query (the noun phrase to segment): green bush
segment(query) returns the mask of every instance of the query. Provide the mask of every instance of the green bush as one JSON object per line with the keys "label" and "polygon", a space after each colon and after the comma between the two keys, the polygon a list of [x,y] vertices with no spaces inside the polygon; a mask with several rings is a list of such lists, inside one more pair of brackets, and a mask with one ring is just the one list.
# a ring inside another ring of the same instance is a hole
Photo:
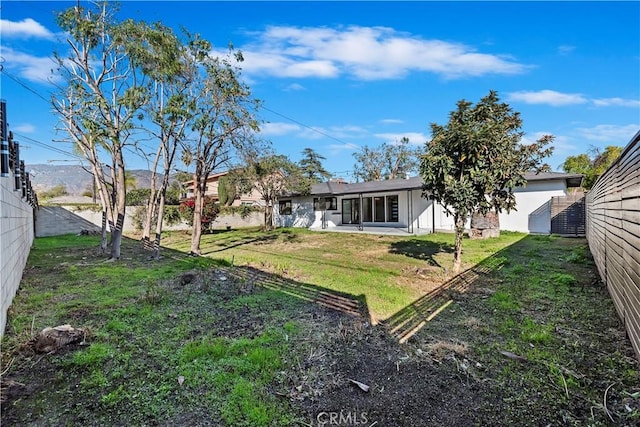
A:
{"label": "green bush", "polygon": [[65,186],[61,184],[55,186],[49,190],[48,191],[44,191],[38,194],[38,197],[42,200],[44,200],[62,196],[67,195],[68,195],[68,193]]}

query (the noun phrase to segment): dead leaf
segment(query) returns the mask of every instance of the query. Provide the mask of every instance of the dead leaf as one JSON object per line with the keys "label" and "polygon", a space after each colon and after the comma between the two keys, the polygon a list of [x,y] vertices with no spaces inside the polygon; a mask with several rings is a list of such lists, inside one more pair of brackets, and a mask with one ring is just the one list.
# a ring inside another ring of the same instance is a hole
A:
{"label": "dead leaf", "polygon": [[528,361],[528,359],[527,358],[513,353],[508,351],[500,351],[501,354],[511,359],[515,360],[524,361]]}
{"label": "dead leaf", "polygon": [[347,379],[351,382],[356,385],[362,390],[365,392],[368,392],[370,388],[369,386],[363,383],[352,379]]}
{"label": "dead leaf", "polygon": [[181,387],[184,382],[185,380],[185,377],[181,375],[178,378],[178,382]]}

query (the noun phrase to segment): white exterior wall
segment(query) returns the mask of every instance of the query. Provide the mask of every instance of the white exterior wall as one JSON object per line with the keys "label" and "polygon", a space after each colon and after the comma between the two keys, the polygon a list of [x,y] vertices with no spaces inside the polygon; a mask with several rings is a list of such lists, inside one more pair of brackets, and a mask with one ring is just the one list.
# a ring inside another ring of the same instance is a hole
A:
{"label": "white exterior wall", "polygon": [[[501,230],[546,234],[550,233],[551,220],[550,205],[551,198],[555,196],[565,196],[567,192],[565,180],[542,180],[540,181],[529,181],[528,186],[515,189],[516,209],[508,213],[504,212],[499,215]],[[364,226],[405,228],[411,220],[413,232],[424,231],[432,232],[435,224],[435,231],[454,231],[454,225],[453,216],[447,215],[443,207],[437,203],[433,206],[432,201],[421,197],[421,190],[399,191],[373,193],[362,196],[369,197],[397,195],[399,206],[399,222],[364,222]],[[287,226],[311,228],[322,228],[322,211],[313,211],[313,197],[292,197],[292,215],[279,215],[276,204],[275,215],[276,219],[275,223],[279,226]],[[337,197],[337,211],[325,211],[326,226],[330,228],[342,225],[342,199],[359,198],[359,194],[350,195]],[[471,226],[468,219],[465,225],[467,229]],[[412,202],[407,204],[410,195]],[[408,216],[409,209],[413,213]]]}
{"label": "white exterior wall", "polygon": [[21,191],[14,191],[14,177],[11,171],[8,177],[0,178],[0,291],[1,295],[0,310],[0,337],[4,334],[7,318],[7,312],[18,289],[27,260],[34,238],[33,208],[22,197]]}
{"label": "white exterior wall", "polygon": [[552,197],[557,196],[565,196],[567,192],[566,184],[564,180],[550,180],[546,181],[530,181],[526,187],[519,188],[514,191],[516,199],[516,210],[512,210],[509,214],[503,212],[499,215],[500,229],[507,231],[516,231],[528,233],[534,233],[549,234],[551,230],[551,221],[550,202]]}

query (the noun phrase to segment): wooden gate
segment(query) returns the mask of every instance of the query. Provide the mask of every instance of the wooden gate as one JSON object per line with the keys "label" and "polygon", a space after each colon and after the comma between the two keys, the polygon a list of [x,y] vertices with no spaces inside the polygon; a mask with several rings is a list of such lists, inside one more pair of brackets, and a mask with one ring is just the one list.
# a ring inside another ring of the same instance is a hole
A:
{"label": "wooden gate", "polygon": [[551,204],[551,234],[585,236],[585,200],[584,193],[577,193],[579,194],[556,197],[552,197]]}

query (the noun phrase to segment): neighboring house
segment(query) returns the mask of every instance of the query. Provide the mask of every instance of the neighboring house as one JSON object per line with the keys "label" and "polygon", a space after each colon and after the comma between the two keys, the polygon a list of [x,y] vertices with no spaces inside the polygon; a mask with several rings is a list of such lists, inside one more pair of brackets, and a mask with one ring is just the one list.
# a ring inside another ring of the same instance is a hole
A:
{"label": "neighboring house", "polygon": [[[229,172],[223,172],[219,173],[213,174],[208,177],[205,189],[205,196],[210,197],[216,200],[219,200],[219,195],[218,191],[219,179],[224,176],[228,175]],[[241,195],[233,201],[233,206],[247,205],[256,206],[265,206],[261,196],[257,191],[254,190],[250,193]],[[188,181],[183,184],[185,191],[181,196],[182,199],[194,197],[194,182],[193,181]]]}
{"label": "neighboring house", "polygon": [[[454,227],[453,217],[446,214],[444,208],[439,204],[422,196],[422,180],[419,176],[412,178],[349,184],[338,182],[326,182],[313,185],[310,194],[306,196],[295,195],[280,198],[276,207],[275,221],[278,226],[304,227],[312,229],[330,229],[343,226],[370,227],[391,227],[403,230],[410,234],[422,234],[437,231],[451,231]],[[582,174],[551,173],[527,174],[527,185],[514,190],[517,210],[500,214],[500,229],[505,230],[549,234],[551,229],[551,197],[566,196],[572,187],[579,187],[582,179]]]}

